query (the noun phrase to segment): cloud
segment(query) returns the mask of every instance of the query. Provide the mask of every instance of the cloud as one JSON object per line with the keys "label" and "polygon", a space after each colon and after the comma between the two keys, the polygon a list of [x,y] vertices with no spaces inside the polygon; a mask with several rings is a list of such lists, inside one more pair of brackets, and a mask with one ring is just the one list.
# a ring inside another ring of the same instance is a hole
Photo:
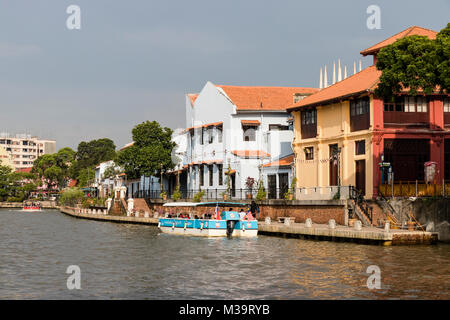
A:
{"label": "cloud", "polygon": [[17,57],[32,55],[35,55],[41,53],[41,48],[35,45],[29,44],[22,44],[10,43],[0,42],[0,58]]}

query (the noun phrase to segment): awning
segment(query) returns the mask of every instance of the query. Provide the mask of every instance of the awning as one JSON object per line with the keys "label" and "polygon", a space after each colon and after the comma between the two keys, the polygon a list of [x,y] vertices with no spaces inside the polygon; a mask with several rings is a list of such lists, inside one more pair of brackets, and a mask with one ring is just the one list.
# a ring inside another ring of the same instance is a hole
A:
{"label": "awning", "polygon": [[244,126],[259,126],[261,124],[260,121],[256,120],[241,120],[241,124]]}

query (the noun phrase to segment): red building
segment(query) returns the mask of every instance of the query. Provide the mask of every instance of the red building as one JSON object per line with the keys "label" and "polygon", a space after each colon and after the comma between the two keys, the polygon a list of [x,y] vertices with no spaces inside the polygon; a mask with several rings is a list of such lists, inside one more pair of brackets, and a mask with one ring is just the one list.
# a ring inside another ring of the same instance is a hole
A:
{"label": "red building", "polygon": [[[386,102],[374,95],[373,100],[373,141],[374,173],[373,182],[375,191],[381,183],[380,179],[387,180],[387,170],[383,170],[379,165],[384,154],[384,162],[391,164],[394,174],[394,181],[405,183],[414,183],[417,179],[420,183],[425,180],[424,163],[430,161],[436,162],[436,170],[433,183],[442,183],[442,179],[450,179],[450,104],[449,95],[440,94],[409,96],[407,91],[396,97],[395,102]],[[379,50],[401,38],[413,35],[427,36],[431,39],[436,39],[437,32],[419,27],[413,26],[361,52],[362,56],[373,55],[375,65]]]}

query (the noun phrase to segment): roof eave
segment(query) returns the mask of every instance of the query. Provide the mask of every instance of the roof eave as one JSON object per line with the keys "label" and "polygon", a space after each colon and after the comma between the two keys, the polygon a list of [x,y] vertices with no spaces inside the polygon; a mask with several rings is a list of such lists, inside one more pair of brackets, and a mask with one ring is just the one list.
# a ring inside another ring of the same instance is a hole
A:
{"label": "roof eave", "polygon": [[344,100],[345,99],[365,93],[371,92],[373,90],[367,89],[361,91],[349,94],[331,99],[325,100],[318,102],[300,106],[289,108],[286,110],[289,112],[297,111],[303,108],[311,107],[315,107],[323,105],[327,105]]}

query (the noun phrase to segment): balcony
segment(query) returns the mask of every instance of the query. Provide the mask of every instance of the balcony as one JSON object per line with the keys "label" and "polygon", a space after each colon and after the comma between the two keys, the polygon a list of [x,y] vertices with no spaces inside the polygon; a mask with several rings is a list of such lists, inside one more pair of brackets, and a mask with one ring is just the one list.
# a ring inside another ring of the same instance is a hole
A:
{"label": "balcony", "polygon": [[399,126],[414,127],[429,127],[429,116],[428,112],[408,112],[388,111],[384,111],[384,126],[387,127],[391,126],[395,127]]}

